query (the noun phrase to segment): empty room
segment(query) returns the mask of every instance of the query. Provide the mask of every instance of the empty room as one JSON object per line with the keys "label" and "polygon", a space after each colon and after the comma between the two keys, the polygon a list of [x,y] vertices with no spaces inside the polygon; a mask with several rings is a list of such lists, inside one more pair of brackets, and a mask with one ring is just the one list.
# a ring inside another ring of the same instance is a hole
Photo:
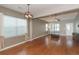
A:
{"label": "empty room", "polygon": [[78,55],[79,53],[79,4],[0,4],[0,55]]}

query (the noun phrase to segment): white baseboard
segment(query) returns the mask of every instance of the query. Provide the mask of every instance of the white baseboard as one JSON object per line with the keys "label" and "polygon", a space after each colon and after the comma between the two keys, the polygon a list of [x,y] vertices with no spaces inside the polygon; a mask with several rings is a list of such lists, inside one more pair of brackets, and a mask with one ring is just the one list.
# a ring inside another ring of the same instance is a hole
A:
{"label": "white baseboard", "polygon": [[24,41],[19,43],[9,46],[10,47],[6,47],[0,50],[1,51],[3,51],[13,47],[17,46],[21,44],[26,43],[26,41]]}
{"label": "white baseboard", "polygon": [[32,41],[38,38],[45,36],[49,35],[48,34],[44,34],[46,35],[43,35],[36,37],[30,40]]}
{"label": "white baseboard", "polygon": [[12,48],[21,44],[23,44],[29,41],[32,41],[38,38],[48,35],[47,33],[46,35],[42,35],[35,38],[24,41],[16,44],[12,45],[8,47],[6,47],[0,50],[1,51],[2,51]]}

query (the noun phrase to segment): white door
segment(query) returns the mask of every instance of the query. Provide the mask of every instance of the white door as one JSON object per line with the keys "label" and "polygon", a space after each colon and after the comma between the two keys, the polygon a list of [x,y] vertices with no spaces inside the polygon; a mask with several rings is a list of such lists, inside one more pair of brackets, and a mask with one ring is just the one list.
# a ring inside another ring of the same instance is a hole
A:
{"label": "white door", "polygon": [[73,23],[67,23],[66,26],[66,43],[68,47],[72,47],[73,45],[72,32],[73,34]]}
{"label": "white door", "polygon": [[72,35],[73,31],[73,23],[67,23],[66,26],[66,35]]}

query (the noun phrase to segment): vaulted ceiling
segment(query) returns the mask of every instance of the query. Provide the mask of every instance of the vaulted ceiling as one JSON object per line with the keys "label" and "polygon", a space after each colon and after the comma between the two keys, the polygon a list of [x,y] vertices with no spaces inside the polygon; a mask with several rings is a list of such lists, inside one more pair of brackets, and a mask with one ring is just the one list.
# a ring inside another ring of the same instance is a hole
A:
{"label": "vaulted ceiling", "polygon": [[[30,5],[30,9],[31,13],[35,16],[33,17],[36,18],[45,16],[58,13],[64,12],[72,10],[77,9],[79,8],[79,5],[77,4],[32,4]],[[21,13],[25,13],[26,10],[27,12],[27,5],[25,4],[1,4],[0,6],[2,6],[13,10]],[[73,18],[75,18],[73,17],[77,15],[77,13],[72,13],[74,14],[68,14],[68,16],[63,15],[62,17],[62,15],[58,18],[64,18],[62,19],[66,18],[64,19],[70,18],[68,19]],[[45,21],[51,22],[52,20],[51,19],[53,18],[49,17],[47,18],[42,18],[42,21],[43,20],[47,20]],[[69,16],[70,16],[70,17],[69,18]],[[49,19],[50,19],[50,20],[49,21]],[[41,18],[40,18],[40,19],[41,19]]]}

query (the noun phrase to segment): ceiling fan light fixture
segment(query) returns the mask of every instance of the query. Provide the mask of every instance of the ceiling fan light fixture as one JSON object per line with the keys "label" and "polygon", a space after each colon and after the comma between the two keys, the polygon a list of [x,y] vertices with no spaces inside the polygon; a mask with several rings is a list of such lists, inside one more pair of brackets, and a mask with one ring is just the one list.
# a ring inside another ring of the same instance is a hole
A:
{"label": "ceiling fan light fixture", "polygon": [[26,17],[24,18],[31,19],[33,18],[33,16],[30,12],[29,9],[29,5],[31,4],[27,4],[27,8],[28,6],[27,10],[29,11],[25,12],[24,16]]}
{"label": "ceiling fan light fixture", "polygon": [[31,19],[33,18],[33,16],[30,12],[26,12],[24,16],[26,17],[24,18]]}

